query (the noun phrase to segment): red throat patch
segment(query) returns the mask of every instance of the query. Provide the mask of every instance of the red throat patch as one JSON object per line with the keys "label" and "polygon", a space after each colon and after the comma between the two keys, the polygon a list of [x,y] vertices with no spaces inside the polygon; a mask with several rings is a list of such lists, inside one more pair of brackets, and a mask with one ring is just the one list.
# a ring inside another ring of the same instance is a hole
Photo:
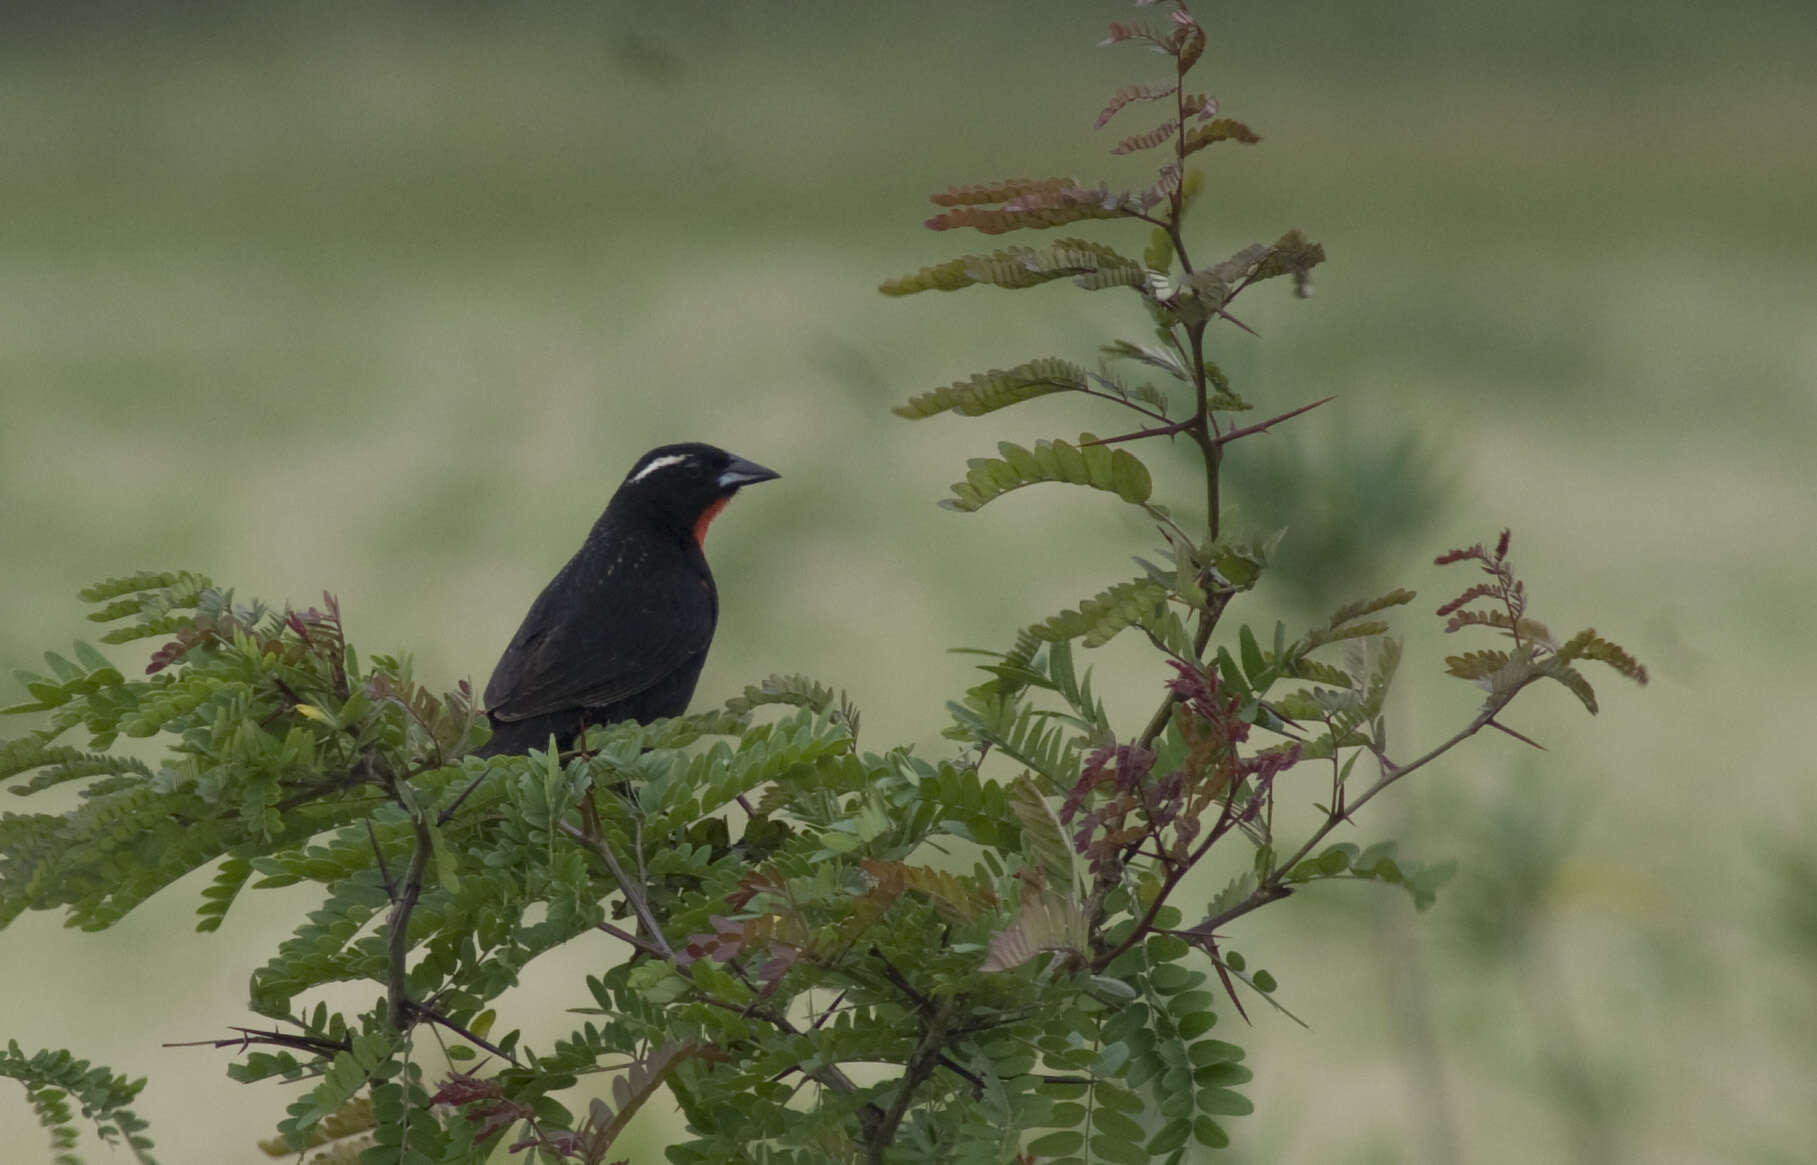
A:
{"label": "red throat patch", "polygon": [[694,527],[694,533],[697,543],[704,547],[704,541],[709,525],[726,506],[730,499],[729,495],[717,499],[711,503],[704,509],[696,520]]}

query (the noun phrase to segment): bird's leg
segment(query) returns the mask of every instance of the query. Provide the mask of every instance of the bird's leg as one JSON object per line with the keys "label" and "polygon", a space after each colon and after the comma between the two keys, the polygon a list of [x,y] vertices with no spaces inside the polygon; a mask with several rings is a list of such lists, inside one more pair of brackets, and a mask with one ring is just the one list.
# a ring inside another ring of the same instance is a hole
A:
{"label": "bird's leg", "polygon": [[586,734],[588,727],[586,709],[581,709],[579,716],[579,730],[576,740],[576,751],[582,759],[591,759],[591,755],[588,751],[587,746]]}

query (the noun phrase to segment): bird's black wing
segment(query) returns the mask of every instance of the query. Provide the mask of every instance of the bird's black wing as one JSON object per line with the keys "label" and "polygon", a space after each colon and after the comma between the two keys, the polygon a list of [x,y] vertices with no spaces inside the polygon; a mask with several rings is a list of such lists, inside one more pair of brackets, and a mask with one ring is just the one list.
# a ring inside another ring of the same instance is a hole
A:
{"label": "bird's black wing", "polygon": [[620,701],[652,687],[703,655],[710,645],[716,619],[716,598],[709,576],[678,562],[658,565],[633,552],[606,557],[583,548],[542,591],[498,663],[485,692],[486,709],[498,720],[511,721],[579,708],[597,708]]}

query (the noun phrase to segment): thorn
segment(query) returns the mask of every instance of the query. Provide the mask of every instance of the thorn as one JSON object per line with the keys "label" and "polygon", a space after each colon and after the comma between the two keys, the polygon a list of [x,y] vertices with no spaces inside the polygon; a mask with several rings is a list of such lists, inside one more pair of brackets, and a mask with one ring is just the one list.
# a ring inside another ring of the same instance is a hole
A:
{"label": "thorn", "polygon": [[1335,399],[1335,394],[1299,407],[1264,421],[1240,428],[1230,430],[1213,439],[1213,444],[1219,446],[1242,437],[1267,430],[1275,425],[1318,407]]}
{"label": "thorn", "polygon": [[1541,751],[1548,751],[1545,746],[1519,732],[1505,726],[1492,717],[1486,722],[1488,726],[1499,730]]}
{"label": "thorn", "polygon": [[1220,308],[1215,313],[1220,317],[1259,339],[1261,335],[1242,321]]}

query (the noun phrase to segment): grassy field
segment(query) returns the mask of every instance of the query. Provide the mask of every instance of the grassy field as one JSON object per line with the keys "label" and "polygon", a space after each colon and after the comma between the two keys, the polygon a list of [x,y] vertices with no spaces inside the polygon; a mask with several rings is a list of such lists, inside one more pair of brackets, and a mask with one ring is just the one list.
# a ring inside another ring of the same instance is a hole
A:
{"label": "grassy field", "polygon": [[[724,609],[702,704],[773,671],[804,671],[851,690],[873,746],[906,738],[937,752],[942,705],[968,678],[948,646],[1004,643],[1015,628],[1120,577],[1149,537],[1109,508],[1034,491],[965,518],[932,507],[967,455],[1110,422],[1082,405],[908,426],[887,413],[907,393],[1049,352],[1077,357],[1144,327],[1134,304],[1060,289],[885,300],[875,283],[977,244],[920,230],[928,190],[1012,173],[1138,179],[1088,129],[1106,91],[1154,69],[1152,57],[1091,48],[1118,5],[709,5],[553,7],[98,8],[0,19],[0,399],[0,662],[21,667],[87,633],[76,588],[136,568],[198,568],[250,595],[307,604],[332,588],[364,650],[409,650],[426,677],[483,679],[508,634],[640,451],[669,440],[709,439],[781,470],[784,480],[740,499],[711,538]],[[1461,859],[1461,877],[1428,915],[1378,890],[1303,896],[1243,922],[1238,939],[1310,1030],[1268,1013],[1231,1037],[1251,1048],[1258,1108],[1225,1161],[1798,1162],[1816,1134],[1817,1022],[1813,763],[1788,729],[1817,696],[1811,448],[1817,443],[1817,83],[1808,64],[1817,18],[1805,5],[1342,5],[1333,0],[1260,16],[1212,11],[1211,88],[1267,140],[1212,159],[1200,247],[1225,252],[1297,225],[1329,249],[1312,301],[1264,294],[1245,317],[1266,339],[1222,336],[1216,355],[1263,407],[1339,395],[1287,435],[1238,448],[1244,517],[1288,530],[1285,585],[1242,617],[1262,621],[1395,582],[1419,588],[1402,695],[1404,740],[1442,739],[1473,701],[1440,673],[1435,597],[1460,584],[1428,565],[1434,552],[1509,528],[1540,617],[1565,630],[1594,623],[1653,669],[1644,693],[1608,680],[1595,722],[1561,691],[1524,699],[1512,720],[1551,751],[1490,739],[1366,810],[1357,839],[1401,834],[1417,854]],[[252,1161],[286,1097],[226,1081],[217,1052],[160,1048],[240,1022],[246,974],[283,929],[270,909],[193,938],[189,882],[100,936],[23,918],[0,941],[1,1034],[153,1076],[143,1102],[166,1162]],[[519,1003],[558,1021],[590,952],[577,951],[526,981]],[[1099,667],[1114,706],[1143,716],[1155,692],[1113,645]],[[6,1143],[41,1144],[18,1098],[0,1110]],[[653,1123],[632,1160],[659,1160]]]}

